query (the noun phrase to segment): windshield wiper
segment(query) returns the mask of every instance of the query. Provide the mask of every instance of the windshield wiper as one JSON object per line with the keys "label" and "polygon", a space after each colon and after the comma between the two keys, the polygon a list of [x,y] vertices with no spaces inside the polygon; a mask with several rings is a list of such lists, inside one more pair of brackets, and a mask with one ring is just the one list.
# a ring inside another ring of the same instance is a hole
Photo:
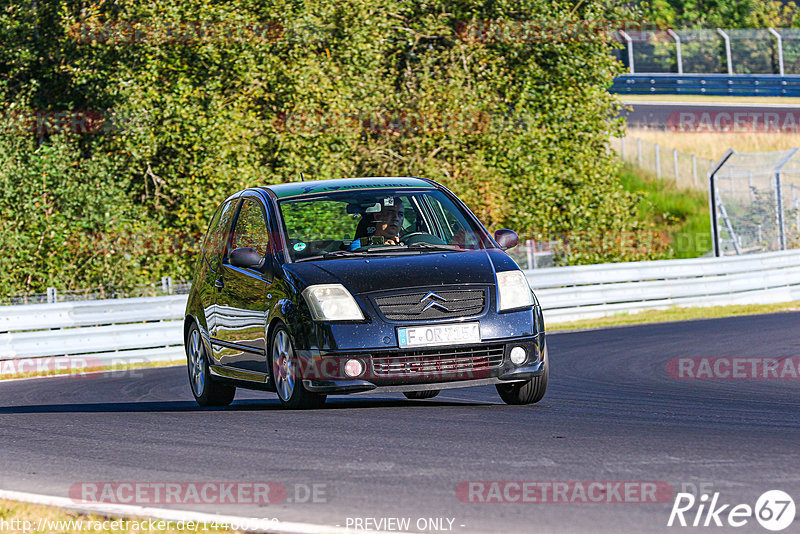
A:
{"label": "windshield wiper", "polygon": [[366,256],[367,254],[366,252],[356,251],[339,250],[337,251],[327,252],[321,255],[316,255],[297,259],[293,261],[298,262],[302,262],[307,261],[331,259],[339,257],[355,257]]}
{"label": "windshield wiper", "polygon": [[408,245],[403,244],[397,245],[386,245],[372,246],[368,249],[355,251],[343,250],[339,250],[294,260],[296,262],[323,260],[345,257],[361,257],[378,254],[387,253],[419,253],[425,250],[435,250],[458,251],[464,250],[459,247],[454,245],[440,244],[434,244],[421,242]]}
{"label": "windshield wiper", "polygon": [[424,242],[412,243],[414,244],[407,245],[408,249],[422,249],[441,250],[456,251],[465,250],[460,247],[456,245],[440,244],[428,243]]}
{"label": "windshield wiper", "polygon": [[427,250],[431,250],[462,251],[462,248],[454,245],[425,243],[426,242],[420,242],[407,245],[403,244],[397,245],[387,245],[377,246],[373,248],[369,248],[366,252],[372,254],[378,253],[413,252],[419,252]]}

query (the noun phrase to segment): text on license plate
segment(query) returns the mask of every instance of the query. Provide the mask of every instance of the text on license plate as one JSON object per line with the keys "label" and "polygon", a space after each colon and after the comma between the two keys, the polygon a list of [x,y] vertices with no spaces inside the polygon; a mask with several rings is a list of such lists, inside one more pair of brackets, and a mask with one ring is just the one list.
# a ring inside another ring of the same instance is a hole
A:
{"label": "text on license plate", "polygon": [[442,345],[472,343],[481,341],[480,335],[479,322],[466,323],[404,327],[397,328],[399,347],[406,347]]}

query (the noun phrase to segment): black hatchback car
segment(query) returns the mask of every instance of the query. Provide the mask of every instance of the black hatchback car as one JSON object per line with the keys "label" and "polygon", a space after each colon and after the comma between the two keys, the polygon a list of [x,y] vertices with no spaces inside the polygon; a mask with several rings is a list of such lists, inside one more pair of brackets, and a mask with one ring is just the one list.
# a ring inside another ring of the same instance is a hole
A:
{"label": "black hatchback car", "polygon": [[184,331],[191,390],[201,406],[228,405],[234,398],[236,387],[275,391],[286,408],[305,408],[323,405],[327,395],[385,391],[402,392],[411,399],[432,398],[442,389],[493,384],[506,404],[529,404],[542,399],[548,382],[548,360],[541,309],[521,270],[504,251],[518,244],[515,232],[501,229],[492,237],[474,215],[455,195],[434,181],[417,178],[360,178],[283,184],[244,190],[229,197],[216,209],[206,234],[187,306]]}

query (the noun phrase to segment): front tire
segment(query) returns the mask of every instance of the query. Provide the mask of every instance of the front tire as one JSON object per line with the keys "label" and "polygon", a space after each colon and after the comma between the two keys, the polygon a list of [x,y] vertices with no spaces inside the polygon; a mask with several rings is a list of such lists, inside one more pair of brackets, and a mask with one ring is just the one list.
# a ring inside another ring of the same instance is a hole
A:
{"label": "front tire", "polygon": [[404,392],[404,394],[407,398],[412,400],[427,399],[435,397],[440,393],[440,390],[428,390],[424,391],[418,391]]}
{"label": "front tire", "polygon": [[525,405],[539,402],[544,396],[546,391],[549,377],[549,361],[546,347],[545,345],[544,354],[543,374],[526,382],[517,382],[506,384],[497,384],[496,388],[500,396],[505,403],[511,405]]}
{"label": "front tire", "polygon": [[232,403],[237,388],[217,381],[211,376],[204,344],[198,326],[194,323],[187,334],[185,345],[190,386],[194,397],[198,405],[205,407],[210,406],[226,406]]}
{"label": "front tire", "polygon": [[304,409],[321,407],[325,403],[326,395],[317,394],[307,391],[303,385],[299,370],[299,363],[289,334],[284,326],[278,326],[272,334],[270,357],[270,367],[272,371],[272,378],[282,406],[289,409]]}

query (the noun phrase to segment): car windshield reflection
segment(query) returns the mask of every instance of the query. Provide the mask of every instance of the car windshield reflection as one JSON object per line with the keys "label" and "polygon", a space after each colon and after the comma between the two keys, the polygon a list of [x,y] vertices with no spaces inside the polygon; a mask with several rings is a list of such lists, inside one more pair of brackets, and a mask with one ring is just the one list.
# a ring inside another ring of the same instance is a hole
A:
{"label": "car windshield reflection", "polygon": [[416,191],[387,189],[367,191],[345,191],[283,200],[279,204],[286,232],[291,261],[326,260],[366,255],[407,254],[420,254],[439,251],[455,252],[482,249],[490,246],[475,227],[468,214],[439,190]]}

